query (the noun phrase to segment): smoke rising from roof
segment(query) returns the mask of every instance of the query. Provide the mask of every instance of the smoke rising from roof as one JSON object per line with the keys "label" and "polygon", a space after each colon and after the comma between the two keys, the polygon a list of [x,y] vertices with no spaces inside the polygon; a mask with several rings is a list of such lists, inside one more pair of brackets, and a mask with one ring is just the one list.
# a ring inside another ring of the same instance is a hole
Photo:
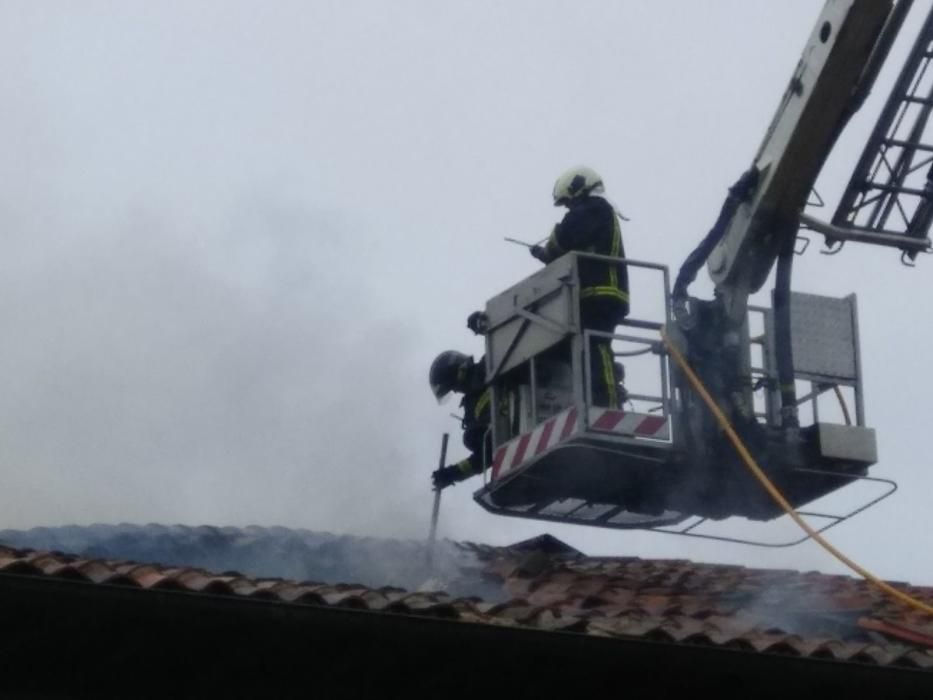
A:
{"label": "smoke rising from roof", "polygon": [[[256,193],[228,210],[227,217],[208,228],[170,207],[164,212],[145,206],[119,213],[107,230],[54,218],[54,226],[22,226],[0,264],[0,309],[10,341],[0,352],[0,421],[4,462],[21,489],[6,489],[6,524],[30,523],[53,502],[62,518],[79,519],[87,512],[110,519],[130,519],[139,510],[166,518],[221,522],[268,521],[270,510],[279,522],[349,529],[388,514],[379,502],[353,503],[352,495],[361,475],[380,480],[407,455],[394,436],[412,431],[404,414],[391,410],[421,367],[413,348],[418,336],[399,319],[377,320],[360,307],[378,296],[369,272],[372,261],[347,249],[353,229],[337,217]],[[378,352],[379,347],[396,349],[390,365]]]}
{"label": "smoke rising from roof", "polygon": [[0,530],[0,542],[16,547],[63,552],[94,559],[130,560],[142,563],[202,568],[212,572],[234,571],[252,578],[276,578],[332,584],[361,584],[375,589],[390,586],[413,590],[443,591],[455,597],[478,597],[488,601],[498,601],[509,597],[502,585],[482,575],[482,566],[473,552],[445,539],[436,543],[429,563],[424,542],[350,536],[279,527],[224,528],[151,525],[96,525],[87,527],[34,528],[28,531]]}

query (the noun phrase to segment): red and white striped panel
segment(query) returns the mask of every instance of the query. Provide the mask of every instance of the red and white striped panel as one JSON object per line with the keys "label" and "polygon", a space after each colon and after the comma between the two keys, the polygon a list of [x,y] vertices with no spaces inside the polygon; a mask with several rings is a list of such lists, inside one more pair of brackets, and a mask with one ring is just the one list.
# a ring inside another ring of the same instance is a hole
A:
{"label": "red and white striped panel", "polygon": [[492,467],[492,480],[502,478],[525,462],[539,455],[546,450],[569,438],[579,430],[576,407],[571,407],[542,423],[533,430],[514,439],[497,450],[494,456]]}
{"label": "red and white striped panel", "polygon": [[591,408],[589,415],[589,425],[591,429],[606,432],[610,432],[623,435],[668,440],[670,435],[668,418],[656,415],[626,412],[618,410]]}
{"label": "red and white striped panel", "polygon": [[[491,477],[493,481],[502,478],[545,451],[579,433],[582,428],[576,407],[571,407],[544,422],[533,430],[518,437],[500,447],[494,454]],[[667,440],[670,435],[668,419],[651,414],[629,413],[619,410],[590,408],[590,429],[628,436]]]}

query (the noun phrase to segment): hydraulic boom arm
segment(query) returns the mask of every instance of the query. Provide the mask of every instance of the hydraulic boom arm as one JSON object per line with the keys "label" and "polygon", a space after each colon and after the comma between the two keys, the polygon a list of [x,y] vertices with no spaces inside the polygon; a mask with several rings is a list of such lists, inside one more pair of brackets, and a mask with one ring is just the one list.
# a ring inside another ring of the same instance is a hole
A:
{"label": "hydraulic boom arm", "polygon": [[760,173],[758,187],[750,200],[739,206],[720,241],[708,258],[708,269],[729,316],[736,322],[745,317],[748,296],[762,286],[779,255],[796,236],[802,211],[818,174],[840,132],[864,99],[909,7],[909,2],[888,0],[828,0],[811,34],[795,71],[755,158],[754,165]]}

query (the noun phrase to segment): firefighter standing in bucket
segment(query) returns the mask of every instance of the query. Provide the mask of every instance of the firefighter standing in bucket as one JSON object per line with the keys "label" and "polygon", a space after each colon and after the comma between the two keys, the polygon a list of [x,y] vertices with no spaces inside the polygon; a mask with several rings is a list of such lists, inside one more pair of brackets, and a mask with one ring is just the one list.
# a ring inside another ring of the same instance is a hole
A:
{"label": "firefighter standing in bucket", "polygon": [[[625,257],[619,221],[622,217],[604,195],[603,179],[591,168],[582,166],[568,170],[556,180],[553,190],[554,206],[565,206],[568,211],[554,228],[545,245],[535,245],[530,250],[532,256],[546,264],[571,251],[618,257]],[[580,322],[583,329],[612,333],[629,313],[629,294],[627,270],[625,264],[582,259],[579,264],[580,286]],[[619,381],[609,338],[591,336],[589,347],[590,357],[592,398],[594,405],[620,408]]]}
{"label": "firefighter standing in bucket", "polygon": [[439,403],[444,401],[450,393],[464,394],[460,404],[463,411],[462,423],[464,444],[470,452],[470,456],[454,464],[442,467],[433,472],[432,479],[435,489],[441,489],[483,472],[484,464],[488,465],[491,452],[491,437],[489,433],[491,392],[485,385],[485,364],[483,358],[476,363],[471,356],[452,350],[441,353],[432,363],[429,374],[431,389]]}

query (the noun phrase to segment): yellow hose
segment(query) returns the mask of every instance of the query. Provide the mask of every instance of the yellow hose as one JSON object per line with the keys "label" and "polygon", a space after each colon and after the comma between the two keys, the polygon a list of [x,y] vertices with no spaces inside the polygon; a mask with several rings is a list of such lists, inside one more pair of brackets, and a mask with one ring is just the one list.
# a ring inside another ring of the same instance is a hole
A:
{"label": "yellow hose", "polygon": [[770,495],[780,506],[811,538],[842,563],[881,591],[908,606],[933,616],[933,607],[893,587],[850,559],[837,549],[812,527],[806,523],[763,472],[733,428],[728,419],[710,395],[701,381],[693,371],[683,356],[670,340],[663,329],[660,335],[668,351],[712,413],[745,464]]}

